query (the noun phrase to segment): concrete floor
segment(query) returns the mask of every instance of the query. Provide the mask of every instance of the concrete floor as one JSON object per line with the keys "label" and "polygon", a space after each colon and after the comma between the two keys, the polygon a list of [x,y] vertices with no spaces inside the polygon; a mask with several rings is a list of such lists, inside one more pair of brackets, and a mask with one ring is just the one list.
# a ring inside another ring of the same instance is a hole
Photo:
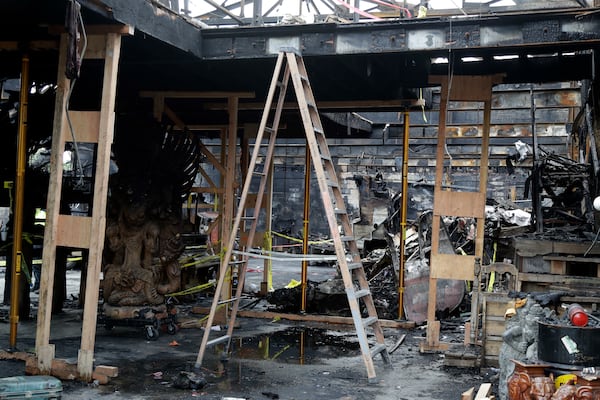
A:
{"label": "concrete floor", "polygon": [[[352,327],[298,323],[292,321],[239,318],[240,326],[235,331],[229,361],[221,362],[221,349],[208,349],[201,371],[193,369],[204,330],[198,328],[182,329],[173,335],[162,333],[156,341],[146,341],[141,328],[117,327],[109,331],[99,326],[96,338],[95,365],[109,365],[118,367],[120,374],[106,385],[63,381],[63,399],[186,399],[191,398],[214,399],[332,399],[359,400],[363,399],[398,400],[428,399],[433,400],[458,400],[462,392],[489,380],[477,370],[444,367],[443,354],[419,354],[419,343],[424,337],[424,329],[385,329],[386,340],[389,349],[406,333],[406,340],[391,356],[393,369],[387,368],[379,357],[375,359],[378,383],[368,383],[366,372]],[[75,363],[80,342],[81,310],[66,307],[64,313],[53,317],[50,341],[56,345],[56,356]],[[34,351],[36,320],[21,321],[18,328],[18,349],[25,351]],[[193,372],[206,378],[207,384],[199,389],[181,389],[174,387],[173,381],[184,372]],[[2,359],[0,363],[0,377],[22,375],[24,371],[24,363]],[[0,326],[0,348],[8,347],[9,327],[7,318],[8,308],[3,305]],[[78,271],[68,271],[69,295],[78,293]],[[441,332],[443,340],[462,340],[460,328]],[[195,319],[203,316],[189,314],[190,305],[180,307],[180,319]],[[313,270],[315,277],[329,274],[327,270]],[[0,288],[4,288],[2,271],[0,269]],[[282,283],[290,277],[280,278]]]}

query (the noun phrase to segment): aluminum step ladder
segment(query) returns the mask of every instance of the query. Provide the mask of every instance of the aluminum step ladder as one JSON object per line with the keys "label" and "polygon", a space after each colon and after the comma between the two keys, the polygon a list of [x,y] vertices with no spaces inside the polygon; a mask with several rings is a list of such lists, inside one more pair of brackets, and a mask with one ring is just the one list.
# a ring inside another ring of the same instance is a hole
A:
{"label": "aluminum step ladder", "polygon": [[[342,194],[308,77],[303,59],[295,50],[282,50],[278,56],[248,170],[240,198],[238,209],[233,223],[232,232],[220,268],[220,274],[195,367],[201,367],[206,347],[220,343],[226,343],[224,353],[228,352],[245,279],[248,257],[243,255],[243,264],[235,263],[238,270],[238,286],[232,299],[223,299],[221,294],[229,268],[232,268],[232,257],[237,233],[242,221],[252,222],[246,242],[251,245],[254,239],[260,209],[273,157],[277,132],[289,82],[291,78],[295,92],[312,160],[337,257],[368,377],[370,382],[375,382],[376,375],[373,360],[376,355],[380,354],[385,364],[392,366],[385,342],[382,327],[378,317],[361,259],[358,247],[353,235],[352,225],[348,216]],[[226,304],[231,304],[227,333],[209,341],[209,337],[217,309]],[[253,176],[261,179],[252,216],[247,217],[245,205]],[[266,134],[270,136],[262,165],[257,163],[261,143]],[[367,334],[368,327],[374,332],[375,344],[370,346]],[[360,301],[364,306],[367,316],[363,318]],[[275,97],[277,102],[273,109],[273,102]]]}

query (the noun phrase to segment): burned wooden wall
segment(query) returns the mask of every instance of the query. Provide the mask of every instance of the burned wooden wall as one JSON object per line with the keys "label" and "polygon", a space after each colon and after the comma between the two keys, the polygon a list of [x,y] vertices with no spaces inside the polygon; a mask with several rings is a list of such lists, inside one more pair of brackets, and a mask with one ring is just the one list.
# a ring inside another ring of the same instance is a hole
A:
{"label": "burned wooden wall", "polygon": [[[525,207],[530,207],[530,200],[524,196],[526,180],[529,176],[533,165],[531,155],[520,162],[513,160],[514,169],[507,167],[507,158],[518,152],[515,144],[519,141],[530,146],[534,144],[534,129],[539,145],[547,151],[564,156],[578,155],[578,141],[571,134],[572,122],[582,106],[581,84],[576,81],[548,84],[523,84],[501,85],[494,88],[490,131],[488,197],[500,200],[510,200]],[[330,150],[337,162],[338,172],[353,219],[357,222],[357,238],[369,237],[374,224],[386,218],[391,197],[402,189],[403,114],[395,112],[366,112],[359,114],[371,123],[373,131],[367,136],[328,139]],[[410,110],[409,170],[410,218],[416,217],[416,212],[431,208],[435,172],[440,93],[434,89],[432,105],[426,109]],[[291,139],[280,139],[276,148],[273,213],[274,229],[298,236],[302,228],[302,220],[305,153],[303,138]],[[451,186],[456,189],[474,189],[478,186],[479,170],[477,160],[481,152],[481,131],[483,107],[473,103],[450,102],[447,120],[447,150],[452,156],[450,173]],[[311,235],[326,234],[328,227],[322,216],[316,184],[313,180],[311,207]],[[218,154],[218,140],[204,141]],[[383,180],[383,185],[376,178],[379,172]]]}

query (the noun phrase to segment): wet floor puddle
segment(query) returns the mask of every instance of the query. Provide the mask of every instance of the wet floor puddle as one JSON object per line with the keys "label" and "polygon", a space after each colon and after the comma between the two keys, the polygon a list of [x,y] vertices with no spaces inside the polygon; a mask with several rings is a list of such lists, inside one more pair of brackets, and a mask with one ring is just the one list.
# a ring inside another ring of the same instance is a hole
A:
{"label": "wet floor puddle", "polygon": [[[358,341],[353,332],[342,332],[316,328],[294,327],[279,331],[248,337],[234,337],[227,361],[222,360],[223,344],[208,349],[201,374],[205,376],[210,385],[220,389],[242,388],[247,384],[255,384],[262,379],[266,379],[264,373],[245,368],[243,373],[241,366],[244,360],[270,360],[277,363],[300,364],[320,364],[329,359],[358,356],[360,352]],[[165,354],[159,354],[145,361],[120,366],[119,386],[141,393],[172,388],[173,379],[183,371],[193,371],[193,360],[164,359]]]}
{"label": "wet floor puddle", "polygon": [[251,359],[262,359],[285,363],[306,364],[315,364],[320,363],[324,360],[342,357],[352,357],[360,354],[359,344],[353,333],[343,333],[315,328],[302,328],[298,327],[253,337],[235,338],[232,342],[232,358]]}

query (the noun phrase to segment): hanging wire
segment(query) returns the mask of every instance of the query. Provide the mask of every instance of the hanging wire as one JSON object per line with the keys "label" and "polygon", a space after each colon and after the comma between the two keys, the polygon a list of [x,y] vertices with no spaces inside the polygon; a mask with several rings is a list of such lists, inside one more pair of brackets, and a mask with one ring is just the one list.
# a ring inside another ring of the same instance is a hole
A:
{"label": "hanging wire", "polygon": [[[74,130],[70,116],[69,112],[69,108],[70,98],[75,84],[77,80],[77,77],[75,77],[71,80],[65,104],[65,112],[67,121],[71,135],[74,147],[75,157],[77,165],[77,169],[79,172],[79,180],[78,184],[80,187],[84,185],[83,176],[84,174],[79,151],[78,143],[76,139]],[[82,17],[81,10],[79,10],[78,14],[78,18],[80,23],[82,34],[83,44],[81,52],[80,59],[83,60],[87,47],[87,37]]]}

